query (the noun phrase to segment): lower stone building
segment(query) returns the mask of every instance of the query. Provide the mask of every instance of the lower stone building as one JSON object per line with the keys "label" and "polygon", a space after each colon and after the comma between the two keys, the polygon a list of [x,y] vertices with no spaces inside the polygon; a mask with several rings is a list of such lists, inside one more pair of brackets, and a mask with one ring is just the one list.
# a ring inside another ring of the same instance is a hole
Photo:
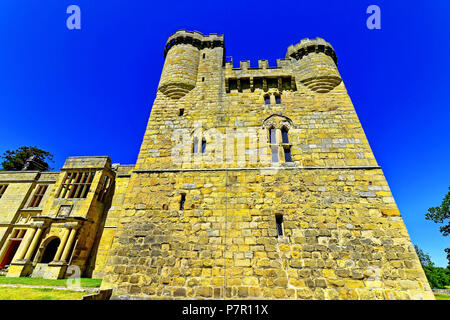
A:
{"label": "lower stone building", "polygon": [[[69,157],[60,172],[51,172],[27,170],[21,171],[0,171],[0,271],[10,277],[29,276],[56,279],[71,276],[92,277],[96,267],[100,270],[109,249],[99,244],[104,233],[103,242],[108,246],[108,235],[114,222],[114,206],[120,198],[120,189],[124,183],[123,172],[133,167],[116,165],[112,167],[109,157]],[[119,189],[113,201],[115,188]],[[108,209],[111,213],[107,220]]]}

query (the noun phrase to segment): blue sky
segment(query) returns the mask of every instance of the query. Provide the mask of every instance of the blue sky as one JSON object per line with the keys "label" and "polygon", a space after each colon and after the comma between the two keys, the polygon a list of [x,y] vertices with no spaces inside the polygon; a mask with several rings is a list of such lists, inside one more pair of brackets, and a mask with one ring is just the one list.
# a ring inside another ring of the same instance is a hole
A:
{"label": "blue sky", "polygon": [[[236,66],[240,60],[249,60],[255,66],[258,59],[267,59],[272,66],[277,58],[284,58],[287,47],[305,38],[323,37],[333,45],[338,57],[338,66],[374,153],[386,176],[413,242],[429,254],[438,266],[447,266],[444,248],[450,246],[450,241],[440,234],[438,225],[423,218],[429,207],[439,205],[450,184],[450,130],[450,88],[450,1],[298,1],[286,2],[264,1],[145,1],[63,0],[43,1],[1,0],[0,7],[0,153],[25,145],[35,145],[56,155],[53,167],[60,168],[67,156],[109,155],[113,161],[125,164],[135,163],[163,66],[163,49],[167,37],[178,29],[198,30],[204,33],[225,33],[226,56],[233,56]],[[66,7],[76,3],[81,9],[81,30],[67,30],[66,25]],[[381,30],[367,30],[366,25],[366,7],[376,3],[381,9]]]}

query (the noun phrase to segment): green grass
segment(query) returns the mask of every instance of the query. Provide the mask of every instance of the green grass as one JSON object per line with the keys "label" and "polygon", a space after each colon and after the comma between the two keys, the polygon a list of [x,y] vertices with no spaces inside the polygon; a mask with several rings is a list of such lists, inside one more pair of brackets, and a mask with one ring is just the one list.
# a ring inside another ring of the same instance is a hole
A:
{"label": "green grass", "polygon": [[[59,280],[51,279],[36,278],[24,277],[10,277],[0,276],[0,284],[15,284],[30,285],[53,286],[67,287],[68,280],[72,280],[72,284],[74,284],[73,279],[57,279]],[[99,287],[103,279],[80,278],[80,287]]]}
{"label": "green grass", "polygon": [[450,295],[440,294],[435,294],[436,301],[437,300],[450,300]]}
{"label": "green grass", "polygon": [[0,290],[0,300],[79,300],[84,295],[90,294],[85,292],[80,292],[65,290],[61,290],[42,288],[31,288],[9,287],[2,287]]}

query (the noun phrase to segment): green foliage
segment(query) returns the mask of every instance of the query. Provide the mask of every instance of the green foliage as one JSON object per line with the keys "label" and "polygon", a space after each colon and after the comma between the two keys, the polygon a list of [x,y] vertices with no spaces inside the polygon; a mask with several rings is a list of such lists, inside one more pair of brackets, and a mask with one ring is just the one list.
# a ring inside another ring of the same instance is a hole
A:
{"label": "green foliage", "polygon": [[[448,236],[450,233],[450,186],[449,191],[445,196],[440,206],[436,207],[429,208],[427,213],[425,215],[426,219],[429,220],[436,222],[434,223],[445,224],[440,227],[440,231],[444,236]],[[446,248],[445,251],[447,254],[448,263],[450,268],[450,248]]]}
{"label": "green foliage", "polygon": [[429,266],[433,267],[434,265],[434,263],[432,262],[430,257],[429,254],[424,253],[417,245],[414,245],[414,247],[416,251],[420,261],[423,267],[424,266]]}
{"label": "green foliage", "polygon": [[7,150],[0,158],[5,160],[1,163],[4,170],[11,171],[18,171],[22,169],[27,159],[34,155],[34,156],[48,164],[48,160],[53,162],[53,155],[48,152],[33,146],[29,147],[27,146],[23,146],[13,151]]}
{"label": "green foliage", "polygon": [[428,266],[423,266],[425,273],[429,283],[432,288],[443,289],[450,285],[450,269],[448,268],[444,268]]}

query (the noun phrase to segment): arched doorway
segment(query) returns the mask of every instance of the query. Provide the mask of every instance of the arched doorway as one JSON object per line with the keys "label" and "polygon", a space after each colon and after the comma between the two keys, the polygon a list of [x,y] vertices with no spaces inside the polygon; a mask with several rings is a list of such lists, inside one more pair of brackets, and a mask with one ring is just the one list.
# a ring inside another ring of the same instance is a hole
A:
{"label": "arched doorway", "polygon": [[42,257],[40,263],[50,263],[54,258],[58,248],[60,244],[60,239],[58,238],[54,238],[48,242],[42,255]]}

